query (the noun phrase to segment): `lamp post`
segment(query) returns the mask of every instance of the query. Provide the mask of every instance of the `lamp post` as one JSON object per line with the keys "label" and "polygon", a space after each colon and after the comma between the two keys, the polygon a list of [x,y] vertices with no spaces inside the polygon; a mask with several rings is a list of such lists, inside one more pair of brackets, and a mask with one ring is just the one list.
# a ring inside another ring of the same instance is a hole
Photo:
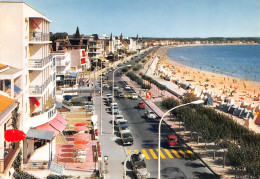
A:
{"label": "lamp post", "polygon": [[[114,70],[113,73],[113,82],[112,86],[113,84],[112,89],[112,100],[114,103],[114,75],[117,70],[125,67],[131,67],[131,65],[127,65],[125,66],[119,67]],[[114,106],[112,106],[112,132],[114,135]]]}
{"label": "lamp post", "polygon": [[160,120],[159,124],[158,137],[158,179],[160,179],[160,155],[161,149],[160,151],[161,143],[161,124],[163,119],[167,114],[175,109],[179,108],[180,107],[192,104],[201,104],[205,102],[202,100],[197,100],[189,103],[188,103],[177,106],[169,110],[165,113],[164,114]]}
{"label": "lamp post", "polygon": [[100,134],[102,134],[102,94],[103,90],[102,92],[103,85],[102,80],[102,73],[103,75],[102,70],[102,61],[103,61],[101,58],[101,80],[100,95]]}

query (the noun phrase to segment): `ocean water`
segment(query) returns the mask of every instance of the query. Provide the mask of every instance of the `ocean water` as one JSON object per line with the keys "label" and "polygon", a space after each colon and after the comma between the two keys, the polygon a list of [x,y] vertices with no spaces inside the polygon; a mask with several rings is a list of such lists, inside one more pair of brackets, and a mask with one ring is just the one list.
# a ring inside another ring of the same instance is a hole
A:
{"label": "ocean water", "polygon": [[169,49],[166,53],[169,59],[181,64],[188,66],[206,71],[222,74],[238,78],[245,79],[252,81],[256,81],[260,82],[260,45],[207,45],[203,46],[189,46],[173,48]]}

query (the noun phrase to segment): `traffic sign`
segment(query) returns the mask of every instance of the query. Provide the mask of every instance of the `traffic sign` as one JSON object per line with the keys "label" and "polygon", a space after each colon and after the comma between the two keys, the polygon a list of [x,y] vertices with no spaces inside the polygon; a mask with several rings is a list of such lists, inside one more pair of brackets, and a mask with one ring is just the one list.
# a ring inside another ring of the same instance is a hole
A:
{"label": "traffic sign", "polygon": [[146,99],[151,99],[152,97],[152,96],[151,92],[146,92]]}

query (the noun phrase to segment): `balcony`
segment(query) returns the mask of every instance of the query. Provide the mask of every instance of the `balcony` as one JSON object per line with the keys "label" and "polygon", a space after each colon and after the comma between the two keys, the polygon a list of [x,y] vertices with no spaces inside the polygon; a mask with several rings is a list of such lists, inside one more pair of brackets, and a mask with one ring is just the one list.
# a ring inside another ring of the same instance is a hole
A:
{"label": "balcony", "polygon": [[32,95],[41,95],[48,86],[51,81],[52,81],[52,77],[50,76],[44,83],[43,85],[30,85],[29,88],[29,94]]}
{"label": "balcony", "polygon": [[50,41],[50,37],[49,33],[35,32],[29,32],[29,41],[32,42],[39,42]]}
{"label": "balcony", "polygon": [[[32,113],[30,119],[30,127],[36,127],[46,123],[52,120],[56,117],[57,112],[56,108],[56,104],[51,103],[56,101],[48,101],[49,104],[45,105],[44,108],[45,108],[43,112],[41,111]],[[50,105],[52,104],[52,106]]]}
{"label": "balcony", "polygon": [[0,159],[0,165],[3,164],[4,168],[3,166],[3,171],[0,171],[0,173],[4,173],[9,170],[12,165],[14,160],[15,160],[16,157],[19,152],[20,147],[19,146],[20,142],[14,142],[11,144],[11,148],[5,148],[4,159]]}
{"label": "balcony", "polygon": [[56,66],[65,66],[69,65],[70,61],[58,60],[56,58]]}
{"label": "balcony", "polygon": [[102,46],[100,45],[89,45],[90,50],[92,48],[102,48]]}
{"label": "balcony", "polygon": [[52,59],[51,55],[49,56],[48,56],[42,59],[29,59],[29,68],[35,68],[33,69],[37,68],[36,69],[42,68],[51,61],[51,57]]}

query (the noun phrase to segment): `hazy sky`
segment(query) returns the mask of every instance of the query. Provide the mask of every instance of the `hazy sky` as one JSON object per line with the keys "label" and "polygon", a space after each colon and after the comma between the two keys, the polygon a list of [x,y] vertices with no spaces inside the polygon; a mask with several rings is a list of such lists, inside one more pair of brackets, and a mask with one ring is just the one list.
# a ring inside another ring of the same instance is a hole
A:
{"label": "hazy sky", "polygon": [[250,37],[260,37],[260,0],[23,0],[28,4],[39,11],[52,21],[50,31],[55,32],[67,32],[71,34],[75,33],[77,25],[81,33],[87,35],[95,33],[100,34],[106,33],[107,34],[119,35],[122,33],[126,36],[134,36],[138,33],[140,37],[239,37],[243,36]]}

